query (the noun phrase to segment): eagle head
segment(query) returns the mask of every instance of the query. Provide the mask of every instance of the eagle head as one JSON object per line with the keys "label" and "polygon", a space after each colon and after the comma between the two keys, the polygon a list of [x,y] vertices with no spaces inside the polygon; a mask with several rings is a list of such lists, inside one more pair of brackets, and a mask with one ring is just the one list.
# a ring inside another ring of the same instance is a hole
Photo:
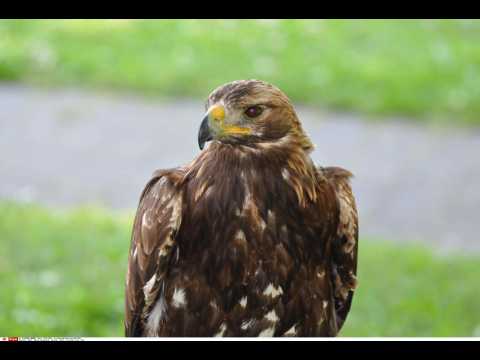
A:
{"label": "eagle head", "polygon": [[206,103],[206,113],[201,124],[198,135],[198,142],[201,150],[207,141],[216,140],[225,143],[247,145],[262,143],[275,143],[287,138],[296,140],[305,150],[311,150],[313,146],[303,130],[292,104],[287,96],[278,88],[268,83],[258,80],[240,80],[225,84],[217,88],[210,94]]}

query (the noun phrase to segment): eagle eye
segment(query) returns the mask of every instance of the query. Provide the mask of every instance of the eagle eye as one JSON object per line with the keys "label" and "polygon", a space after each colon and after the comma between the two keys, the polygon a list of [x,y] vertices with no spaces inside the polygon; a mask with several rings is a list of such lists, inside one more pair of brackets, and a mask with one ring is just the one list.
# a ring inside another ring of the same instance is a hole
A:
{"label": "eagle eye", "polygon": [[257,105],[249,107],[245,110],[244,114],[250,118],[254,118],[257,117],[263,112],[263,108],[261,106]]}

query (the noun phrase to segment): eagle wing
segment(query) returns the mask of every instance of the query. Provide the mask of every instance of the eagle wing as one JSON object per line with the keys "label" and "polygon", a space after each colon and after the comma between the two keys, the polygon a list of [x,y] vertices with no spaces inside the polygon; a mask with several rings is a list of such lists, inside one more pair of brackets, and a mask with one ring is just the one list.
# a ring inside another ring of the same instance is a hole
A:
{"label": "eagle wing", "polygon": [[[125,336],[143,336],[145,323],[149,315],[161,296],[165,285],[164,281],[169,261],[176,250],[175,236],[181,223],[182,205],[182,197],[181,192],[175,185],[174,178],[176,174],[174,170],[157,170],[147,184],[141,195],[133,226],[126,281],[125,326]],[[156,312],[161,314],[162,309]]]}
{"label": "eagle wing", "polygon": [[336,236],[332,244],[332,279],[334,291],[335,306],[337,322],[337,330],[340,330],[347,316],[350,309],[353,296],[353,291],[356,287],[357,283],[356,277],[357,273],[358,235],[358,217],[355,200],[349,181],[352,175],[349,171],[338,167],[319,168],[324,175],[334,187],[339,205],[339,218]]}

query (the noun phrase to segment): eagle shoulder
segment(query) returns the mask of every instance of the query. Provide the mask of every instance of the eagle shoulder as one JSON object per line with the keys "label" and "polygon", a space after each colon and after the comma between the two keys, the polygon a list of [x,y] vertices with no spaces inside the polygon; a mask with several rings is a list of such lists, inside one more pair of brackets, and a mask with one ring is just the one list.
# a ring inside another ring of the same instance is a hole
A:
{"label": "eagle shoulder", "polygon": [[[164,279],[168,263],[176,248],[175,236],[180,226],[182,217],[182,191],[178,184],[182,174],[181,169],[157,170],[147,184],[142,192],[134,221],[130,248],[126,281],[125,326],[125,336],[142,336],[148,326],[148,318],[155,313],[156,320],[160,320],[163,312],[161,307],[162,289],[164,285]],[[156,321],[153,327],[158,327],[161,321]]]}

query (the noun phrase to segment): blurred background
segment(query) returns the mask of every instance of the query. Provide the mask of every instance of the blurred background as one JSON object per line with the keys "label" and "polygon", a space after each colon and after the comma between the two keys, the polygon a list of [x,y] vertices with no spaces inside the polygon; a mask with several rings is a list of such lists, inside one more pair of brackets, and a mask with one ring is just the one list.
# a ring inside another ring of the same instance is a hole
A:
{"label": "blurred background", "polygon": [[275,84],[292,99],[306,130],[317,147],[312,156],[317,164],[343,166],[355,174],[353,184],[360,216],[359,287],[341,336],[480,336],[480,244],[478,238],[478,206],[480,202],[480,20],[335,21],[254,20],[53,20],[2,20],[0,30],[0,336],[123,336],[124,278],[133,217],[141,190],[155,169],[183,165],[199,153],[196,137],[206,97],[216,87],[232,80],[258,78]]}

